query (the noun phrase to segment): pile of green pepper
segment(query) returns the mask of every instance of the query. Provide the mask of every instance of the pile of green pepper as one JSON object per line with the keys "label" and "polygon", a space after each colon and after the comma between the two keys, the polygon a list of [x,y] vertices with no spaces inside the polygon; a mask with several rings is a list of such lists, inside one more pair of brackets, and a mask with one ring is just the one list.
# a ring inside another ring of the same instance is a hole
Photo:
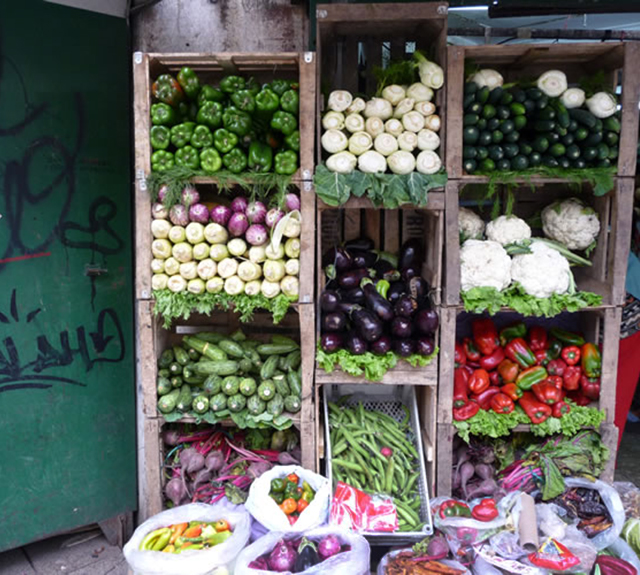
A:
{"label": "pile of green pepper", "polygon": [[300,133],[298,127],[299,95],[297,83],[279,79],[261,86],[253,79],[234,75],[223,78],[217,86],[201,84],[197,75],[190,67],[183,67],[175,78],[170,74],[161,74],[152,85],[152,94],[155,101],[151,107],[151,121],[150,140],[153,151],[151,159],[153,172],[162,172],[178,166],[213,174],[224,168],[235,174],[249,171],[290,175],[297,170],[300,145]]}

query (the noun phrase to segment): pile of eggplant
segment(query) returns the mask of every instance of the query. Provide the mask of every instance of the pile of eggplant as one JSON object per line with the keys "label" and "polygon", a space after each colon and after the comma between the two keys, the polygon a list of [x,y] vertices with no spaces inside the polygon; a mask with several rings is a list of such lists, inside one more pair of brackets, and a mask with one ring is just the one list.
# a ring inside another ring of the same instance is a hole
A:
{"label": "pile of eggplant", "polygon": [[367,238],[361,238],[330,249],[323,256],[323,264],[327,281],[320,298],[321,316],[321,347],[324,352],[331,353],[344,349],[357,356],[369,351],[380,356],[392,351],[403,358],[416,354],[428,356],[434,352],[435,346],[434,336],[439,324],[438,314],[432,307],[429,295],[430,285],[420,276],[425,254],[422,243],[416,239],[410,239],[402,245],[399,256],[375,250],[373,242]]}

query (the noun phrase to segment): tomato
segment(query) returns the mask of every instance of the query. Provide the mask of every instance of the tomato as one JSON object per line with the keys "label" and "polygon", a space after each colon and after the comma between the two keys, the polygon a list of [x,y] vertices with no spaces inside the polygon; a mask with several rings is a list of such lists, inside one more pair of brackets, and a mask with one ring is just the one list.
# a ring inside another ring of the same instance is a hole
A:
{"label": "tomato", "polygon": [[303,499],[300,499],[297,503],[297,512],[300,513],[301,513],[308,507],[309,503]]}
{"label": "tomato", "polygon": [[287,480],[297,485],[299,481],[299,478],[297,474],[293,473],[292,473],[287,476]]}
{"label": "tomato", "polygon": [[297,503],[293,498],[289,498],[284,500],[280,507],[286,515],[290,515],[296,511],[297,509]]}
{"label": "tomato", "polygon": [[229,523],[225,520],[219,520],[212,524],[216,532],[229,531],[230,531],[230,527]]}

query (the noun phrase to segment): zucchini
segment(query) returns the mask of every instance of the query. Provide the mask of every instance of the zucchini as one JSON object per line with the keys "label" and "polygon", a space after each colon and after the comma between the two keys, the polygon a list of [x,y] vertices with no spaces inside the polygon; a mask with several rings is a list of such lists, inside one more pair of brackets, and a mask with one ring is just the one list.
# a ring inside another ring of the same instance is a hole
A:
{"label": "zucchini", "polygon": [[284,410],[284,398],[278,393],[276,393],[271,400],[267,402],[266,411],[274,417],[276,417],[282,414]]}
{"label": "zucchini", "polygon": [[484,146],[479,146],[475,148],[476,152],[476,160],[479,161],[483,160],[488,157],[488,149]]}
{"label": "zucchini", "polygon": [[157,406],[160,412],[166,414],[171,412],[175,409],[178,399],[180,395],[181,391],[180,389],[175,389],[167,394],[159,398]]}
{"label": "zucchini", "polygon": [[218,393],[209,399],[209,406],[211,411],[216,412],[224,411],[227,407],[227,396],[222,393]]}
{"label": "zucchini", "polygon": [[514,96],[512,93],[503,90],[503,93],[500,100],[500,104],[505,106],[509,106],[514,100]]}
{"label": "zucchini", "polygon": [[503,134],[508,134],[514,131],[515,129],[515,125],[513,121],[508,119],[503,121],[500,127],[500,132],[501,130]]}
{"label": "zucchini", "polygon": [[603,129],[614,132],[619,134],[621,130],[621,124],[619,120],[616,116],[610,116],[604,120],[603,125]]}
{"label": "zucchini", "polygon": [[463,169],[466,173],[470,174],[474,173],[477,169],[477,163],[475,159],[467,159],[463,161]]}
{"label": "zucchini", "polygon": [[177,362],[173,362],[169,367],[169,371],[172,376],[177,375],[181,375],[182,371],[182,365]]}
{"label": "zucchini", "polygon": [[212,375],[212,374],[224,376],[235,374],[239,371],[239,364],[237,361],[227,360],[225,361],[200,361],[195,365],[195,369],[198,374],[205,375]]}
{"label": "zucchini", "polygon": [[228,398],[227,403],[227,407],[231,412],[236,413],[240,411],[245,408],[247,401],[246,397],[240,394],[236,394]]}
{"label": "zucchini", "polygon": [[533,149],[537,152],[542,153],[546,152],[550,144],[548,138],[544,136],[539,136],[533,140],[532,145]]}
{"label": "zucchini", "polygon": [[481,161],[480,166],[481,171],[486,172],[491,172],[495,170],[496,169],[495,162],[494,160],[489,157],[487,157]]}
{"label": "zucchini", "polygon": [[489,97],[490,91],[488,87],[484,86],[477,91],[476,95],[476,99],[479,103],[484,105],[487,101]]}
{"label": "zucchini", "polygon": [[273,381],[276,387],[276,390],[284,397],[290,394],[291,392],[289,385],[288,385],[286,376],[283,374],[281,375],[274,376]]}
{"label": "zucchini", "polygon": [[510,104],[510,112],[515,116],[524,116],[526,113],[526,109],[523,103],[515,102]]}
{"label": "zucchini", "polygon": [[608,131],[603,134],[605,135],[604,136],[603,141],[609,146],[615,146],[618,144],[619,138],[618,134],[612,131]]}
{"label": "zucchini", "polygon": [[584,142],[586,146],[595,146],[602,142],[603,137],[603,133],[601,132],[591,132]]}
{"label": "zucchini", "polygon": [[588,111],[577,108],[573,108],[568,110],[570,117],[578,122],[578,123],[583,125],[592,130],[596,127],[597,121],[596,123],[597,118],[592,114]]}
{"label": "zucchini", "polygon": [[533,126],[534,130],[538,132],[551,132],[555,129],[556,125],[554,121],[550,120],[537,120]]}
{"label": "zucchini", "polygon": [[604,143],[600,143],[596,148],[597,152],[597,159],[599,160],[603,160],[608,158],[610,150],[608,146]]}
{"label": "zucchini", "polygon": [[180,393],[176,405],[176,409],[183,412],[187,411],[191,408],[192,402],[192,397],[190,385],[184,384],[180,390]]}
{"label": "zucchini", "polygon": [[471,126],[463,128],[463,143],[466,144],[474,145],[477,143],[479,135],[479,130],[474,126]]}
{"label": "zucchini", "polygon": [[222,381],[222,378],[218,375],[209,375],[203,383],[202,387],[204,392],[209,395],[212,396],[220,393]]}
{"label": "zucchini", "polygon": [[496,162],[504,158],[504,152],[502,147],[497,145],[493,145],[488,148],[489,152],[489,158]]}
{"label": "zucchini", "polygon": [[182,348],[178,346],[173,346],[173,352],[177,363],[183,366],[187,365],[190,361],[189,357],[186,351]]}
{"label": "zucchini", "polygon": [[577,145],[573,144],[572,144],[568,146],[567,146],[566,150],[566,154],[565,154],[568,159],[574,161],[579,158],[581,154],[581,150],[580,149]]}
{"label": "zucchini", "polygon": [[209,400],[207,396],[203,394],[199,394],[194,398],[192,402],[192,407],[191,405],[193,411],[198,414],[202,414],[206,413],[209,409]]}
{"label": "zucchini", "polygon": [[498,105],[496,109],[496,116],[501,120],[507,120],[510,116],[510,109],[507,107],[502,105]]}
{"label": "zucchini", "polygon": [[492,135],[490,131],[484,131],[480,132],[479,137],[477,141],[477,145],[480,146],[487,146],[491,144],[492,142]]}
{"label": "zucchini", "polygon": [[488,99],[488,103],[493,105],[498,104],[501,99],[503,94],[503,90],[500,86],[493,88],[490,92]]}
{"label": "zucchini", "polygon": [[470,114],[465,114],[463,118],[463,126],[468,127],[466,126],[471,126],[476,125],[479,119],[480,119],[478,115],[476,114],[468,113]]}
{"label": "zucchini", "polygon": [[224,361],[228,359],[227,354],[214,343],[202,340],[196,337],[185,336],[184,340],[188,345],[210,360],[217,361]]}
{"label": "zucchini", "polygon": [[230,339],[225,339],[218,342],[218,347],[229,356],[236,358],[242,358],[246,355],[241,345],[237,342]]}
{"label": "zucchini", "polygon": [[469,108],[467,111],[474,114],[480,115],[484,107],[482,103],[478,102],[474,102]]}
{"label": "zucchini", "polygon": [[227,336],[214,332],[199,332],[194,336],[198,339],[205,342],[216,343],[225,338]]}
{"label": "zucchini", "polygon": [[158,377],[157,382],[157,395],[161,396],[165,395],[171,392],[172,386],[170,380],[165,377]]}
{"label": "zucchini", "polygon": [[520,137],[520,133],[516,131],[513,131],[505,135],[504,140],[507,143],[516,143],[519,141]]}
{"label": "zucchini", "polygon": [[510,171],[511,169],[511,164],[510,160],[504,158],[496,162],[496,168],[500,171]]}
{"label": "zucchini", "polygon": [[482,116],[488,120],[495,117],[497,113],[496,107],[491,104],[485,104],[485,105],[482,111]]}
{"label": "zucchini", "polygon": [[531,167],[535,167],[539,166],[542,162],[542,157],[540,153],[536,151],[533,151],[529,156],[529,164]]}
{"label": "zucchini", "polygon": [[511,161],[511,165],[514,170],[519,171],[526,170],[529,166],[529,161],[527,157],[523,155],[516,155]]}
{"label": "zucchini", "polygon": [[231,375],[224,378],[221,384],[221,390],[225,395],[230,396],[237,394],[239,390],[241,379],[236,376]]}
{"label": "zucchini", "polygon": [[257,390],[257,385],[255,379],[249,377],[245,377],[240,381],[239,390],[242,395],[249,397],[255,394]]}
{"label": "zucchini", "polygon": [[504,134],[499,130],[494,130],[491,135],[492,137],[492,142],[493,144],[497,144],[501,143],[504,138]]}
{"label": "zucchini", "polygon": [[566,151],[566,149],[564,145],[560,143],[557,143],[552,145],[549,149],[549,154],[554,157],[556,158],[560,157],[564,155]]}
{"label": "zucchini", "polygon": [[527,117],[523,115],[519,116],[516,116],[513,118],[514,126],[516,130],[521,130],[526,126],[527,122]]}
{"label": "zucchini", "polygon": [[175,358],[172,349],[165,349],[162,353],[158,361],[158,367],[162,369],[167,369],[175,360]]}
{"label": "zucchini", "polygon": [[299,373],[296,371],[291,371],[287,373],[287,382],[289,386],[291,394],[298,396],[301,396],[302,384],[301,379]]}
{"label": "zucchini", "polygon": [[556,119],[556,112],[554,108],[548,105],[547,107],[539,111],[537,115],[537,120],[550,121]]}
{"label": "zucchini", "polygon": [[507,143],[502,146],[503,148],[504,153],[505,157],[510,159],[511,158],[515,157],[519,152],[519,147],[517,144]]}
{"label": "zucchini", "polygon": [[300,398],[292,395],[284,397],[284,407],[287,412],[292,413],[296,413],[300,411],[301,407],[301,402]]}
{"label": "zucchini", "polygon": [[261,379],[265,380],[270,379],[273,375],[277,367],[279,360],[279,355],[270,355],[267,359],[262,366],[260,371],[260,375]]}
{"label": "zucchini", "polygon": [[247,409],[251,415],[259,415],[265,411],[266,407],[266,403],[260,399],[258,395],[254,395],[249,397],[247,401]]}
{"label": "zucchini", "polygon": [[295,350],[288,354],[285,358],[285,368],[284,366],[285,371],[298,369],[301,363],[301,354],[300,350]]}
{"label": "zucchini", "polygon": [[171,381],[172,388],[181,388],[183,383],[182,378],[179,376],[174,376],[170,378],[170,383]]}
{"label": "zucchini", "polygon": [[294,342],[288,343],[276,343],[274,340],[274,343],[266,344],[259,345],[256,350],[261,356],[265,356],[287,354],[300,348],[298,344]]}

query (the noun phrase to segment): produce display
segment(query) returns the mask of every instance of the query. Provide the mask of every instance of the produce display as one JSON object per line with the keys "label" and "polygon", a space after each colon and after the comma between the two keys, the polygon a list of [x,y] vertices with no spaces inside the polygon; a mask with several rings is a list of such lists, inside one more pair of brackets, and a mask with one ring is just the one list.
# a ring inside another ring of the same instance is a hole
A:
{"label": "produce display", "polygon": [[[258,200],[250,201],[242,195],[236,196],[229,205],[217,204],[210,210],[200,199],[198,191],[192,187],[186,187],[182,192],[181,202],[168,209],[161,203],[155,203],[152,208],[152,287],[156,305],[156,312],[162,315],[167,326],[176,317],[188,318],[192,311],[208,312],[217,306],[227,310],[231,305],[240,312],[242,321],[250,319],[255,308],[260,307],[272,312],[276,323],[285,315],[290,303],[298,300],[301,221],[299,196],[293,193],[286,194],[284,211],[276,206],[268,210],[264,203]],[[164,200],[161,192],[159,200]]]}
{"label": "produce display", "polygon": [[416,575],[463,575],[464,570],[450,567],[439,561],[431,559],[428,557],[422,557],[411,551],[404,551],[393,556],[386,564],[384,574],[387,575],[405,575],[409,573]]}
{"label": "produce display", "polygon": [[230,418],[240,428],[268,425],[281,429],[289,427],[292,423],[290,416],[301,409],[301,354],[299,344],[285,336],[273,335],[270,344],[248,339],[240,330],[229,336],[211,332],[203,332],[183,337],[180,345],[175,345],[164,350],[158,361],[157,391],[158,395],[158,410],[166,421],[176,421],[188,415],[212,424]]}
{"label": "produce display", "polygon": [[213,523],[199,522],[194,521],[177,524],[154,530],[145,537],[140,545],[139,550],[178,554],[184,551],[206,550],[225,542],[234,532],[226,520],[222,519]]}
{"label": "produce display", "polygon": [[315,497],[315,490],[305,481],[300,479],[294,472],[284,477],[273,479],[271,483],[269,495],[279,506],[282,511],[286,514],[290,523],[295,524],[300,515],[308,506]]}
{"label": "produce display", "polygon": [[153,172],[169,171],[175,166],[214,175],[224,169],[234,174],[245,172],[292,174],[297,170],[300,141],[298,126],[299,98],[297,82],[279,79],[261,86],[256,80],[237,75],[226,76],[217,85],[203,84],[195,71],[184,66],[175,77],[167,73],[160,74],[151,85],[152,96],[150,141],[152,149],[151,164]]}
{"label": "produce display", "polygon": [[[599,215],[576,197],[546,205],[541,214],[542,231],[546,237],[532,237],[532,230],[528,223],[515,215],[501,215],[486,224],[474,211],[464,207],[459,207],[458,224],[461,244],[460,255],[460,280],[461,298],[467,311],[497,313],[504,306],[526,315],[551,317],[563,311],[576,311],[582,308],[602,304],[602,296],[591,292],[577,291],[571,266],[592,266],[588,257],[595,246],[600,230]],[[585,258],[570,250],[584,251]]]}
{"label": "produce display", "polygon": [[429,284],[420,276],[424,260],[422,243],[418,240],[409,240],[404,243],[398,256],[374,250],[373,242],[366,238],[360,238],[328,250],[323,256],[323,264],[327,280],[320,298],[321,320],[321,339],[316,358],[319,366],[330,373],[337,365],[346,373],[356,376],[364,375],[370,381],[378,381],[402,359],[415,367],[428,365],[438,353],[435,337],[440,318],[429,300]]}
{"label": "produce display", "polygon": [[590,168],[609,168],[614,165],[618,156],[618,144],[621,127],[616,96],[609,91],[586,91],[578,87],[568,87],[566,74],[558,70],[549,70],[540,75],[535,83],[515,82],[507,86],[498,71],[484,68],[472,75],[464,86],[463,117],[463,167],[467,174],[532,170],[549,169],[582,170]]}

